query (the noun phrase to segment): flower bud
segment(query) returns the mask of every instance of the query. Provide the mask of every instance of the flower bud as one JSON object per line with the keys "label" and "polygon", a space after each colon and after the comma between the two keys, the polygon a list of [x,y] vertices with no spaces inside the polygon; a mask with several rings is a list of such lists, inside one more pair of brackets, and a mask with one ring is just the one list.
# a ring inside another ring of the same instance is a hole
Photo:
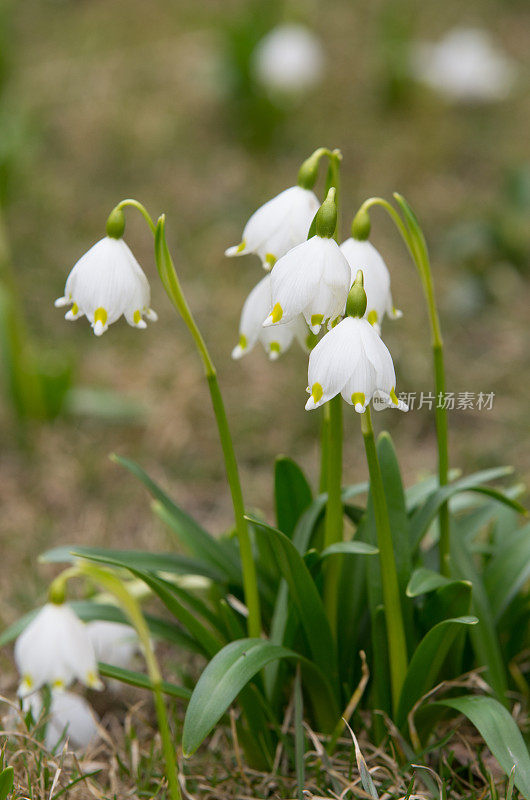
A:
{"label": "flower bud", "polygon": [[337,206],[335,200],[336,191],[335,187],[330,187],[326,198],[315,215],[314,223],[314,231],[316,235],[322,238],[332,238],[335,232],[337,223]]}
{"label": "flower bud", "polygon": [[324,152],[323,148],[319,148],[303,162],[299,170],[297,182],[299,186],[305,189],[313,189],[317,179],[320,160]]}
{"label": "flower bud", "polygon": [[362,318],[366,312],[367,302],[367,297],[364,288],[363,270],[358,270],[355,280],[348,295],[346,305],[346,315],[352,317],[357,317]]}
{"label": "flower bud", "polygon": [[106,228],[107,236],[116,239],[122,239],[125,227],[125,216],[123,210],[117,206],[111,213],[107,219]]}
{"label": "flower bud", "polygon": [[368,239],[371,231],[371,224],[368,210],[360,209],[355,216],[352,222],[351,230],[352,232],[352,236],[355,240],[364,241]]}

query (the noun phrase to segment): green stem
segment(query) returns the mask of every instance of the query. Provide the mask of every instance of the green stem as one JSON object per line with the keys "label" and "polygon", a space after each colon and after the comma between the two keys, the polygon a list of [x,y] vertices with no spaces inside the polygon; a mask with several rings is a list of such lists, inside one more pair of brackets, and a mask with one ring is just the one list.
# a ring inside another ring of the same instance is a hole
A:
{"label": "green stem", "polygon": [[163,697],[162,678],[159,667],[151,642],[149,630],[137,601],[118,577],[106,570],[87,563],[81,562],[78,566],[77,574],[84,575],[107,591],[115,596],[124,613],[128,616],[138,635],[146,661],[147,669],[153,689],[154,701],[159,731],[161,736],[168,782],[170,800],[182,800],[178,778],[178,770],[175,755],[175,749],[169,725]]}
{"label": "green stem", "polygon": [[[372,206],[379,205],[385,209],[398,229],[411,255],[420,277],[427,305],[431,336],[431,343],[433,355],[435,390],[436,398],[435,419],[438,450],[438,470],[439,486],[448,484],[449,463],[448,452],[448,431],[447,410],[444,406],[445,386],[445,376],[443,343],[429,256],[423,233],[407,202],[399,194],[393,194],[407,220],[406,224],[393,206],[381,197],[371,197],[362,204],[360,211],[368,211]],[[450,520],[448,506],[445,502],[439,509],[439,560],[441,573],[449,576],[450,568]]]}
{"label": "green stem", "polygon": [[218,429],[232,501],[242,566],[244,595],[248,611],[248,632],[251,637],[261,637],[261,618],[257,579],[248,524],[246,518],[238,467],[225,409],[217,377],[216,369],[204,340],[186,300],[168,248],[165,236],[165,215],[161,216],[156,225],[144,206],[134,199],[126,199],[118,203],[117,210],[128,206],[137,209],[143,216],[155,238],[155,255],[158,271],[167,295],[189,330],[203,363]]}
{"label": "green stem", "polygon": [[398,581],[392,537],[385,494],[372,425],[370,409],[369,406],[361,417],[361,427],[363,435],[370,479],[370,491],[374,510],[382,584],[390,667],[393,711],[396,713],[404,680],[407,670],[407,652]]}
{"label": "green stem", "polygon": [[246,518],[238,467],[225,409],[218,381],[216,370],[204,340],[185,298],[165,238],[165,217],[161,216],[155,229],[155,251],[157,266],[164,287],[172,303],[183,319],[191,334],[203,363],[218,429],[232,501],[242,566],[245,601],[248,609],[248,632],[251,637],[261,637],[261,625],[260,606],[256,573],[248,524]]}

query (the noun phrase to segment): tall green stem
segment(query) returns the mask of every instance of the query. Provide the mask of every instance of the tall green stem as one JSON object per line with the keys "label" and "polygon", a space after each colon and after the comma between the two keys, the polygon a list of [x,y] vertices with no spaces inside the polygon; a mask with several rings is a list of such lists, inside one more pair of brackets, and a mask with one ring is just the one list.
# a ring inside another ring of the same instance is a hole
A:
{"label": "tall green stem", "polygon": [[[438,472],[439,486],[448,484],[449,463],[448,452],[448,431],[447,410],[444,403],[445,391],[445,373],[443,343],[429,256],[424,236],[417,220],[406,200],[395,192],[394,197],[402,210],[405,222],[389,202],[379,197],[371,197],[363,203],[358,213],[367,211],[373,206],[379,205],[385,209],[398,229],[411,255],[420,277],[427,305],[431,333],[436,401],[435,417],[438,451]],[[448,506],[445,502],[439,509],[439,560],[441,573],[448,576],[450,569],[450,520]]]}
{"label": "tall green stem", "polygon": [[256,573],[248,524],[245,518],[245,510],[238,467],[228,422],[215,367],[204,340],[183,293],[165,238],[165,215],[161,216],[156,225],[142,204],[135,200],[128,199],[121,202],[117,207],[131,206],[139,210],[148,224],[155,238],[155,255],[158,271],[167,295],[187,326],[202,360],[217,424],[233,506],[236,529],[239,544],[242,567],[245,600],[248,611],[248,632],[251,637],[260,637],[261,631],[260,606]]}
{"label": "tall green stem", "polygon": [[380,564],[390,666],[393,710],[396,714],[402,687],[407,669],[407,652],[398,581],[391,531],[385,494],[372,425],[370,409],[369,406],[361,417],[361,425],[370,477],[370,490],[374,511]]}

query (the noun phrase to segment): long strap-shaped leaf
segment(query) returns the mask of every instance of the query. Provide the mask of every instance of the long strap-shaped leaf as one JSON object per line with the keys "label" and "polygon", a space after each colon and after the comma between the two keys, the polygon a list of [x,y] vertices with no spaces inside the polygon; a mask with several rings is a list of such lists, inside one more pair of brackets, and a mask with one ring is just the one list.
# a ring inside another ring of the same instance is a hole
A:
{"label": "long strap-shaped leaf", "polygon": [[326,679],[320,675],[313,665],[294,651],[274,644],[266,640],[248,638],[229,643],[209,662],[196,685],[188,706],[184,723],[182,746],[185,757],[192,755],[221,718],[233,701],[254,676],[268,664],[277,659],[287,658],[300,660],[320,684],[320,699],[323,705],[327,704],[334,715],[336,706]]}
{"label": "long strap-shaped leaf", "polygon": [[526,509],[514,499],[508,496],[502,492],[491,487],[479,485],[485,482],[494,480],[512,473],[513,469],[510,466],[477,472],[438,489],[430,495],[427,499],[414,513],[411,519],[411,546],[413,550],[417,548],[437,514],[440,506],[458,492],[471,491],[485,494],[523,514],[526,514]]}
{"label": "long strap-shaped leaf", "polygon": [[210,534],[170,499],[168,495],[155,483],[139,465],[128,459],[113,454],[112,459],[127,469],[138,478],[167,513],[164,518],[179,538],[192,553],[223,572],[227,576],[232,579],[236,578],[240,575],[237,553],[231,545],[220,541]]}
{"label": "long strap-shaped leaf", "polygon": [[263,523],[252,519],[257,535],[268,536],[269,543],[277,563],[278,568],[288,585],[290,597],[297,610],[299,618],[309,645],[312,660],[334,683],[337,676],[337,662],[335,645],[322,600],[312,577],[303,559],[291,540],[279,531]]}
{"label": "long strap-shaped leaf", "polygon": [[[102,662],[99,662],[98,666],[100,674],[104,677],[119,681],[138,688],[142,688],[153,691],[153,685],[148,675]],[[163,680],[160,685],[161,690],[167,695],[178,698],[188,700],[192,694],[191,690]]]}
{"label": "long strap-shaped leaf", "polygon": [[477,621],[476,617],[465,616],[453,619],[447,619],[434,626],[425,636],[415,650],[409,665],[401,693],[396,722],[401,727],[406,721],[407,715],[417,701],[433,687],[441,667],[458,633],[462,630],[462,626],[475,625]]}
{"label": "long strap-shaped leaf", "polygon": [[493,698],[485,696],[471,695],[438,701],[436,705],[449,707],[465,715],[478,730],[492,753],[508,777],[515,766],[514,779],[515,785],[526,800],[530,800],[530,755],[522,735],[515,721],[506,708]]}
{"label": "long strap-shaped leaf", "polygon": [[502,543],[498,553],[489,563],[484,575],[484,585],[489,598],[490,606],[497,622],[519,590],[530,577],[530,524],[522,528],[513,532],[508,540]]}

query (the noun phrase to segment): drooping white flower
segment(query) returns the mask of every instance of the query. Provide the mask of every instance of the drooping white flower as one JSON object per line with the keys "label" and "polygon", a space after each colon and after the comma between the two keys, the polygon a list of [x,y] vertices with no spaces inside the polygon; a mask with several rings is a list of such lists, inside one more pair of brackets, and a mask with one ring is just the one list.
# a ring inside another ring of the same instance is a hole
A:
{"label": "drooping white flower", "polygon": [[449,99],[466,102],[488,102],[502,100],[509,94],[514,85],[517,71],[513,62],[496,48],[489,35],[484,30],[459,27],[450,31],[437,44],[420,42],[413,51],[411,68],[416,79],[428,85]]}
{"label": "drooping white flower", "polygon": [[367,306],[365,314],[366,319],[379,330],[385,314],[393,319],[401,318],[402,313],[394,307],[391,292],[389,271],[382,257],[378,251],[367,239],[362,240],[351,237],[340,245],[340,249],[348,261],[351,269],[351,285],[354,281],[358,270],[362,270],[364,278],[364,287],[367,298]]}
{"label": "drooping white flower", "polygon": [[66,320],[74,320],[85,315],[91,324],[96,335],[100,336],[123,314],[130,325],[139,328],[146,328],[144,317],[155,322],[158,316],[150,307],[150,287],[145,275],[128,246],[121,237],[106,236],[98,242],[78,260],[68,276],[63,297],[58,298],[55,302],[56,307],[71,305],[71,309],[65,315]]}
{"label": "drooping white flower", "polygon": [[309,229],[320,204],[314,192],[301,186],[292,186],[267,202],[252,215],[245,226],[241,243],[226,250],[225,255],[230,257],[253,253],[259,256],[265,269],[270,269],[275,262],[291,249],[307,239]]}
{"label": "drooping white flower", "polygon": [[37,614],[18,638],[15,644],[14,654],[17,667],[21,677],[19,693],[25,695],[47,684],[56,689],[62,689],[69,686],[76,678],[90,688],[104,688],[99,678],[95,653],[85,625],[68,605],[48,602]]}
{"label": "drooping white flower", "polygon": [[96,620],[88,623],[86,628],[98,662],[103,662],[118,667],[127,669],[132,667],[136,656],[141,650],[140,644],[137,633],[132,626],[122,623]]}
{"label": "drooping white flower", "polygon": [[[66,740],[73,749],[84,749],[98,737],[98,722],[95,713],[89,704],[83,697],[68,691],[52,692],[49,711],[46,717],[45,746],[50,751],[62,749]],[[31,710],[34,720],[38,722],[43,710],[43,702],[39,693],[33,693],[23,702],[23,711]]]}
{"label": "drooping white flower", "polygon": [[266,326],[281,322],[288,323],[294,321],[301,313],[313,333],[318,333],[322,324],[337,317],[343,313],[351,279],[351,272],[348,262],[336,242],[332,237],[336,226],[335,190],[333,187],[315,217],[315,235],[291,250],[274,265],[271,274],[272,311],[263,324]]}
{"label": "drooping white flower", "polygon": [[274,28],[259,41],[252,55],[251,68],[256,79],[260,83],[272,94],[301,95],[312,89],[322,80],[325,60],[321,42],[310,29],[300,24],[284,24]]}
{"label": "drooping white flower", "polygon": [[250,351],[259,339],[271,361],[275,360],[292,344],[293,338],[297,338],[303,348],[306,348],[307,337],[309,333],[306,323],[301,315],[288,324],[264,328],[263,324],[271,310],[271,274],[264,277],[253,289],[245,301],[242,311],[239,328],[239,342],[232,352],[232,358],[238,359]]}
{"label": "drooping white flower", "polygon": [[359,413],[364,413],[370,401],[377,401],[377,408],[388,406],[407,412],[408,408],[395,394],[395,371],[391,355],[377,332],[364,316],[367,302],[363,284],[363,275],[360,269],[348,295],[345,318],[327,333],[310,353],[308,369],[308,391],[310,396],[305,406],[306,410],[313,410],[339,394]]}
{"label": "drooping white flower", "polygon": [[366,319],[347,316],[335,327],[328,332],[310,353],[308,373],[308,390],[311,394],[305,406],[306,410],[313,410],[340,393],[345,401],[354,407],[357,412],[363,413],[372,398],[376,398],[379,405],[385,405],[407,411],[407,406],[397,398],[395,391],[395,373],[391,355],[377,332]]}

